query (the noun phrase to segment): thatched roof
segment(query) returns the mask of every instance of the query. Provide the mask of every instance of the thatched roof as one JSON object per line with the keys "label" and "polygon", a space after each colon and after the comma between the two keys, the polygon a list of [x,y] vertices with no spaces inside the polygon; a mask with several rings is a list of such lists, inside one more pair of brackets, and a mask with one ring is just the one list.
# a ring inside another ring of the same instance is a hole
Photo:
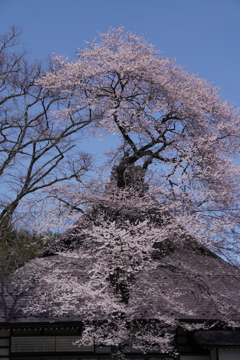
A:
{"label": "thatched roof", "polygon": [[[159,288],[159,301],[157,310],[163,314],[171,314],[177,319],[187,321],[197,321],[214,320],[225,321],[227,317],[233,320],[240,320],[240,271],[209,251],[191,244],[173,249],[165,256],[159,259],[159,266],[154,274],[149,273],[147,269],[140,274],[131,290],[131,298],[139,304],[137,312],[139,317],[143,319],[154,318],[154,310],[149,299],[152,286]],[[68,257],[58,254],[34,259],[17,271],[14,277],[15,287],[8,281],[1,282],[0,293],[0,325],[17,323],[78,322],[86,318],[86,314],[81,313],[81,304],[84,299],[77,299],[79,304],[78,311],[73,311],[69,305],[69,312],[59,316],[52,315],[54,307],[58,306],[59,299],[54,298],[53,290],[45,280],[46,271],[51,276],[61,276],[61,280],[67,282],[71,277],[78,278],[80,283],[88,281],[86,277],[86,270],[92,264],[86,264],[84,260]],[[24,313],[27,301],[41,294],[50,302],[45,312],[41,314],[37,313],[29,314]],[[227,314],[223,314],[222,305],[227,302]],[[25,283],[29,286],[20,285]],[[171,301],[167,301],[170,297]]]}
{"label": "thatched roof", "polygon": [[[135,310],[134,317],[142,319],[154,319],[158,316],[171,316],[178,320],[192,322],[215,321],[228,323],[236,321],[240,323],[240,270],[223,260],[193,238],[187,235],[179,228],[181,241],[167,239],[166,241],[156,242],[151,258],[158,263],[154,272],[146,268],[142,269],[131,285],[129,303],[134,305]],[[118,207],[118,203],[109,203],[109,195],[107,200],[101,199],[97,205],[37,258],[27,263],[13,274],[12,278],[1,283],[0,288],[0,325],[19,323],[79,322],[88,318],[88,313],[82,308],[85,301],[84,295],[79,295],[76,290],[78,284],[87,284],[89,280],[87,274],[92,264],[81,258],[81,247],[86,235],[85,230],[92,221],[96,221],[99,212],[109,219],[120,222],[130,219],[149,217],[151,226],[161,227],[173,220],[167,213],[163,214],[163,209],[159,208],[156,201],[149,200],[153,207],[136,214],[128,205]],[[74,278],[75,288],[66,290],[72,294],[66,309],[57,315],[56,309],[61,308],[61,297],[56,298],[53,287],[62,286],[69,283]],[[25,312],[27,305],[36,302],[33,313]],[[38,299],[45,304],[44,312],[38,310],[37,303]],[[95,310],[96,319],[103,319],[101,311]],[[79,257],[74,256],[77,250]],[[64,255],[68,250],[68,257]],[[152,292],[154,287],[154,297]]]}

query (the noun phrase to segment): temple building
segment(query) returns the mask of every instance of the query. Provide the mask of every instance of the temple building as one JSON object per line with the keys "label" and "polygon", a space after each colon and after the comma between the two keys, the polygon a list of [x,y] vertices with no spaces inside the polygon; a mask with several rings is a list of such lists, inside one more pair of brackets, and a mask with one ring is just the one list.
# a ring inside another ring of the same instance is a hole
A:
{"label": "temple building", "polygon": [[[240,360],[240,352],[240,270],[236,268],[187,235],[179,244],[168,239],[159,245],[156,241],[152,257],[157,264],[154,273],[146,267],[134,278],[128,291],[122,287],[122,295],[126,306],[134,304],[135,311],[133,318],[136,323],[148,324],[158,324],[158,330],[161,325],[159,314],[166,319],[172,318],[177,324],[172,337],[175,353],[162,352],[154,349],[148,352],[143,352],[133,346],[130,338],[125,341],[125,358],[131,360]],[[84,322],[88,321],[84,296],[79,298],[74,284],[88,285],[89,277],[86,275],[92,264],[83,257],[70,256],[76,251],[80,251],[86,237],[86,230],[90,221],[100,214],[100,210],[104,208],[104,215],[113,221],[111,212],[99,204],[89,214],[85,215],[53,244],[36,258],[27,263],[10,277],[0,283],[0,360],[106,360],[113,359],[112,347],[103,343],[80,345],[75,343],[81,338]],[[114,219],[115,224],[137,214],[132,214],[125,208],[121,208]],[[99,324],[104,322],[104,318],[96,309],[94,321]],[[60,290],[56,291],[58,280],[62,287],[66,289],[66,294]],[[156,227],[163,226],[160,220],[155,216]],[[60,311],[63,297],[66,296],[64,310]],[[72,294],[67,303],[69,290]],[[71,254],[65,257],[66,250]],[[40,306],[44,300],[44,306]]]}

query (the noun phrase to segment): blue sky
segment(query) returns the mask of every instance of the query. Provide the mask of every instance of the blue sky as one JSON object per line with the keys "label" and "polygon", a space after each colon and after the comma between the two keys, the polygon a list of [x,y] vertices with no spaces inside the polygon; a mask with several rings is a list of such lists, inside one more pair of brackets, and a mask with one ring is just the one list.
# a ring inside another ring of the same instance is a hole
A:
{"label": "blue sky", "polygon": [[223,98],[240,108],[240,0],[0,0],[0,33],[5,33],[12,24],[21,27],[23,31],[22,40],[28,47],[32,58],[42,59],[53,52],[72,57],[77,48],[86,46],[83,40],[92,41],[97,35],[97,31],[104,32],[108,31],[109,26],[115,27],[124,26],[128,30],[136,34],[145,36],[158,50],[162,50],[164,55],[171,58],[176,58],[177,64],[183,65],[186,69],[211,82],[216,86],[221,86],[221,94]]}
{"label": "blue sky", "polygon": [[35,58],[43,58],[54,52],[71,57],[77,48],[86,46],[84,40],[92,41],[96,37],[97,31],[107,32],[109,26],[118,27],[122,25],[135,34],[144,36],[168,57],[177,59],[177,63],[213,83],[221,86],[221,93],[224,98],[240,107],[240,0],[0,0],[0,33],[6,32],[11,25],[20,26],[23,30],[22,41],[31,49],[31,56]]}

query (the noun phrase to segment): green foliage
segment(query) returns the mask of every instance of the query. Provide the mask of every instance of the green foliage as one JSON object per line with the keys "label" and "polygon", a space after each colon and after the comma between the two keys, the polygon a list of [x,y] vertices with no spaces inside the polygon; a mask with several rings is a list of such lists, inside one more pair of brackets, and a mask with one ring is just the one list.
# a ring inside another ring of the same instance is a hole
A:
{"label": "green foliage", "polygon": [[18,268],[24,265],[28,261],[34,258],[53,242],[57,239],[58,234],[49,232],[40,234],[20,229],[22,230],[9,229],[1,236],[0,247],[0,280],[6,277]]}

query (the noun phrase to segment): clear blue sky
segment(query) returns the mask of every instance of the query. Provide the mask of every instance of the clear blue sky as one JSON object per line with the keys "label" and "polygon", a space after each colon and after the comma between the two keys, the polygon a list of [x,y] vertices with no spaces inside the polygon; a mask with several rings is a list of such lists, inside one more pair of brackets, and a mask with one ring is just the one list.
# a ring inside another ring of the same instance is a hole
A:
{"label": "clear blue sky", "polygon": [[176,59],[178,64],[185,66],[187,70],[195,73],[217,86],[221,86],[221,96],[231,103],[236,103],[240,108],[240,0],[0,0],[0,33],[5,33],[12,24],[23,28],[22,40],[29,48],[32,57],[41,59],[52,53],[63,54],[71,58],[77,48],[86,46],[83,40],[92,41],[97,35],[97,31],[104,32],[108,31],[109,26],[115,27],[124,26],[128,30],[136,34],[145,36],[158,50],[162,50],[165,56]]}
{"label": "clear blue sky", "polygon": [[166,56],[177,59],[177,63],[186,66],[186,68],[222,88],[221,95],[231,103],[236,103],[240,108],[240,0],[0,0],[0,33],[6,32],[9,26],[14,25],[20,26],[23,30],[22,41],[28,45],[34,58],[43,58],[54,52],[71,56],[77,48],[85,46],[84,40],[92,41],[96,37],[97,31],[107,32],[109,26],[118,27],[122,25],[128,30],[137,34],[145,36],[158,50],[162,50]]}

